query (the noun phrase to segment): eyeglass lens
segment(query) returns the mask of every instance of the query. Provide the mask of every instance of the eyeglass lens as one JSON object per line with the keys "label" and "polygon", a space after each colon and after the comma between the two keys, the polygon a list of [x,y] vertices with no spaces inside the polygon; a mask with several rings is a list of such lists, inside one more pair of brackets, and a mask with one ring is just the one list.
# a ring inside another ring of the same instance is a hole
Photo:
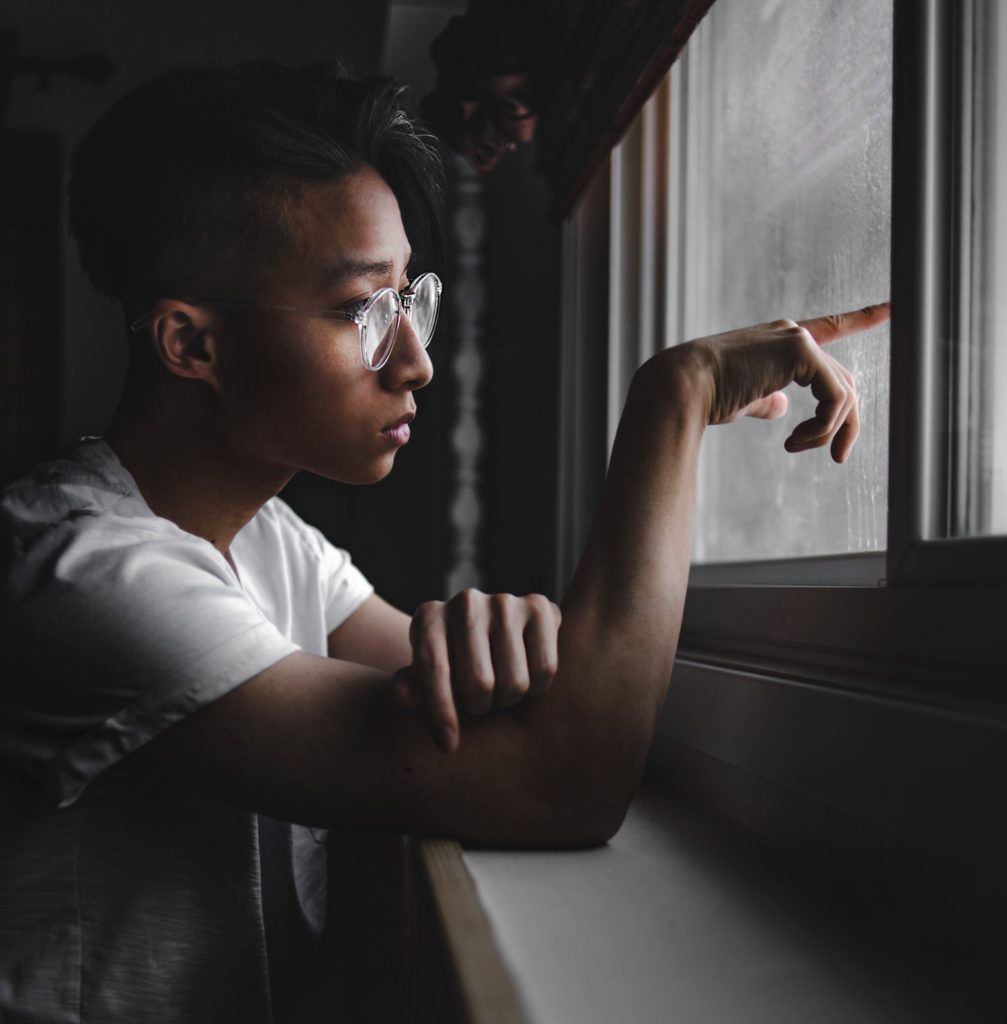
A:
{"label": "eyeglass lens", "polygon": [[438,279],[432,275],[425,275],[416,285],[410,316],[412,325],[422,345],[426,347],[431,340],[436,324],[439,307],[440,291],[440,285]]}
{"label": "eyeglass lens", "polygon": [[[387,360],[395,341],[401,308],[396,293],[389,291],[378,296],[369,311],[363,327],[363,347],[365,359],[371,368],[378,368]],[[439,281],[431,275],[423,278],[417,283],[410,312],[411,324],[423,348],[429,344],[436,325],[439,307],[440,291]]]}
{"label": "eyeglass lens", "polygon": [[365,360],[371,368],[376,368],[382,365],[389,355],[396,336],[400,312],[400,307],[396,294],[389,290],[376,297],[364,322],[362,340]]}

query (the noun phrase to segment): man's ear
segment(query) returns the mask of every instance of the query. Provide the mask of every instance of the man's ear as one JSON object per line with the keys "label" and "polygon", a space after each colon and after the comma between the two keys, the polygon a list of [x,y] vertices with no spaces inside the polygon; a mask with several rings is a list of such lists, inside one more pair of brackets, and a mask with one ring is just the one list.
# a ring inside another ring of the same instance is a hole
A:
{"label": "man's ear", "polygon": [[215,333],[211,329],[215,323],[212,313],[205,307],[192,305],[180,300],[163,298],[156,301],[149,315],[149,334],[156,356],[168,371],[180,377],[205,381],[215,390],[219,390],[218,364]]}

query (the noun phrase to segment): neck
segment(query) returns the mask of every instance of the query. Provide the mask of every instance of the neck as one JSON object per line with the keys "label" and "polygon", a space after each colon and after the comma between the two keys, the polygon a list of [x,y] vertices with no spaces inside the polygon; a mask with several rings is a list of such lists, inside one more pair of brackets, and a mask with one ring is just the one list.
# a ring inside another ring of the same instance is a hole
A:
{"label": "neck", "polygon": [[129,473],[133,476],[145,501],[156,515],[169,519],[188,532],[207,540],[227,557],[234,536],[293,475],[289,468],[263,462],[230,444],[212,411],[198,394],[166,394],[150,388],[142,394],[128,387],[104,438]]}

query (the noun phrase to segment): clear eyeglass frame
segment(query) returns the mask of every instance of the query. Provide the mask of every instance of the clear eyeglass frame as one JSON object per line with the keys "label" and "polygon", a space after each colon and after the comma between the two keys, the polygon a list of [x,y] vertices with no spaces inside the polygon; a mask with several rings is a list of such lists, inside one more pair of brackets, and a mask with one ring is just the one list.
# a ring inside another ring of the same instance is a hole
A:
{"label": "clear eyeglass frame", "polygon": [[[427,348],[436,329],[443,286],[438,276],[431,271],[420,276],[401,292],[391,287],[381,288],[352,310],[340,309],[310,309],[294,306],[204,297],[188,300],[192,305],[209,305],[217,308],[288,313],[316,318],[351,322],[357,325],[362,361],[366,368],[376,372],[386,364],[393,350],[403,312],[412,319],[413,306],[420,289],[432,289],[433,310],[423,331],[415,330],[423,349]],[[368,351],[378,352],[391,326],[390,320],[384,335],[375,341],[368,334],[372,313],[389,300],[393,303],[394,327],[389,341],[376,361],[368,357]],[[133,321],[128,327],[133,334],[139,331],[149,322],[152,314],[147,313]]]}

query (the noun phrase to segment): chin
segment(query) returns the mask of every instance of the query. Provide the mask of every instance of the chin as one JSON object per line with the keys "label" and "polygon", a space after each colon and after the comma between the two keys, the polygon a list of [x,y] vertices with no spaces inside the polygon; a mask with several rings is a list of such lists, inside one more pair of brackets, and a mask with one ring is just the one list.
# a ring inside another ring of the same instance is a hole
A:
{"label": "chin", "polygon": [[334,467],[330,466],[320,467],[305,467],[310,471],[322,476],[345,484],[361,486],[377,483],[389,475],[394,466],[394,452],[386,456],[367,464],[359,464],[351,467],[347,466]]}

